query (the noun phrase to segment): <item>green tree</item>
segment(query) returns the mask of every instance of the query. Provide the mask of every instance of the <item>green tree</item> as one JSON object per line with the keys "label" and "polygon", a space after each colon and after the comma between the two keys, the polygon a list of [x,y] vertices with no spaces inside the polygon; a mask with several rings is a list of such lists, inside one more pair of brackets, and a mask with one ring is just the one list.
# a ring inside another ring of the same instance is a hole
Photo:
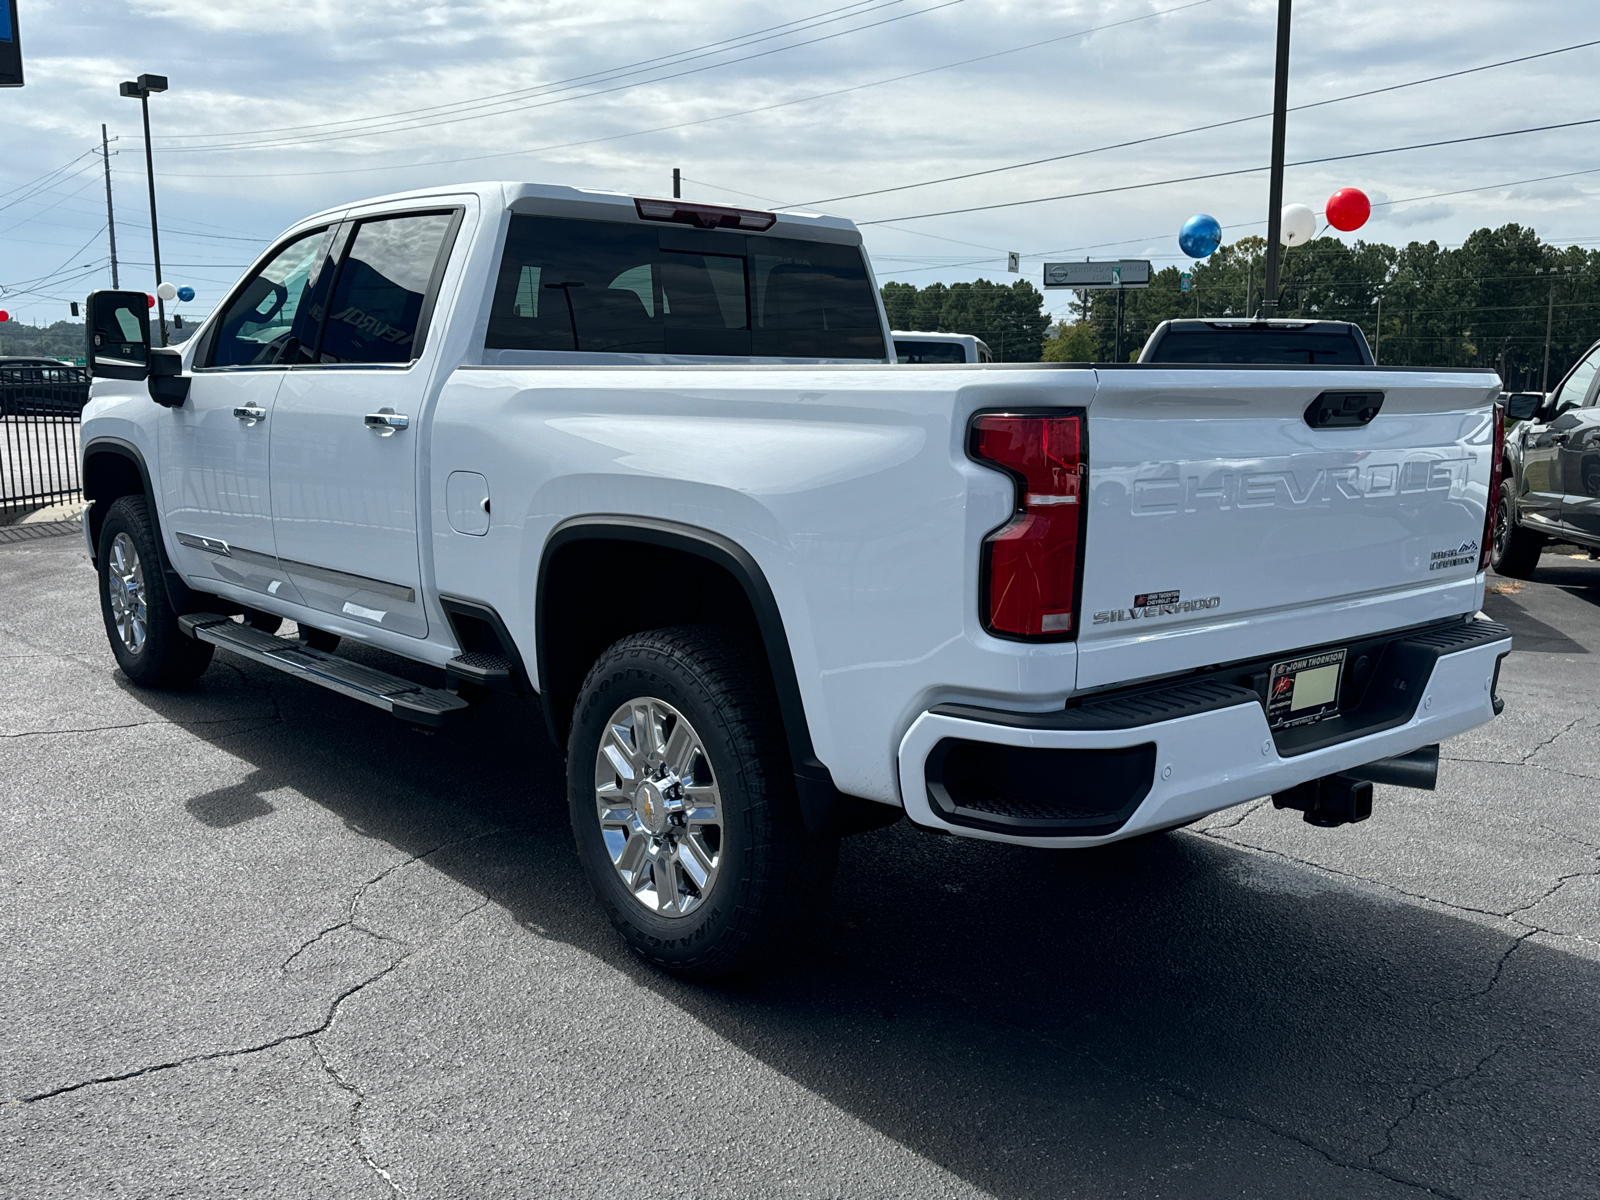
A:
{"label": "green tree", "polygon": [[1086,322],[1069,323],[1062,320],[1054,326],[1043,344],[1042,361],[1051,362],[1092,362],[1098,359],[1096,338],[1091,326]]}

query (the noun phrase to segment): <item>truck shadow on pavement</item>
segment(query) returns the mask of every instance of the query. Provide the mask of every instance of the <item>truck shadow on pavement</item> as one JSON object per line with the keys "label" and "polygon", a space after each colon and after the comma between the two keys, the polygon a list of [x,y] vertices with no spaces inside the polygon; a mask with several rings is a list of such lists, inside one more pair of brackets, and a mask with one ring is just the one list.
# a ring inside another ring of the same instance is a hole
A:
{"label": "truck shadow on pavement", "polygon": [[[766,977],[714,989],[688,986],[646,967],[624,948],[591,898],[570,846],[561,766],[532,705],[498,700],[465,729],[428,737],[367,709],[247,664],[236,679],[213,670],[204,687],[270,690],[289,719],[232,732],[184,721],[193,704],[127,687],[130,695],[255,768],[246,782],[186,800],[195,819],[221,829],[274,814],[263,794],[286,788],[490,899],[533,936],[568,944],[669,1002],[728,1042],[931,1162],[1003,1200],[1050,1196],[1408,1195],[1419,1185],[1448,1196],[1587,1195],[1600,1174],[1596,964],[1548,947],[1502,923],[1468,921],[1278,858],[1186,832],[1078,853],[1035,852],[919,833],[904,824],[846,841],[833,898],[818,907],[815,935]],[[1350,835],[1381,836],[1379,819]]]}

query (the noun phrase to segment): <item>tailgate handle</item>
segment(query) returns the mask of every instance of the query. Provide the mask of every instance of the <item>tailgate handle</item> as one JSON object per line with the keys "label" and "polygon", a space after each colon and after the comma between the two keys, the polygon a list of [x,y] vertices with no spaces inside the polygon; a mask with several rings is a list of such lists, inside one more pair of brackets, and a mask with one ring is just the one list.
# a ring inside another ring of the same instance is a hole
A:
{"label": "tailgate handle", "polygon": [[1305,410],[1304,417],[1307,424],[1314,429],[1339,428],[1357,428],[1366,426],[1379,414],[1385,393],[1378,391],[1328,391],[1318,396]]}

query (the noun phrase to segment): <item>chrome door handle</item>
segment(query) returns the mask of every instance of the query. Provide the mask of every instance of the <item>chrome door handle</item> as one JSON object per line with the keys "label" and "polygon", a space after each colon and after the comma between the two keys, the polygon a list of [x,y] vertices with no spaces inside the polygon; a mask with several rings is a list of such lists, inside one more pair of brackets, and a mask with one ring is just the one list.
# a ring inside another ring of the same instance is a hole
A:
{"label": "chrome door handle", "polygon": [[409,416],[395,413],[393,408],[385,407],[374,413],[367,414],[364,419],[366,426],[377,431],[381,437],[391,436],[396,431],[406,429],[409,424]]}
{"label": "chrome door handle", "polygon": [[253,404],[233,408],[233,415],[240,420],[251,426],[264,420],[267,415],[266,410]]}

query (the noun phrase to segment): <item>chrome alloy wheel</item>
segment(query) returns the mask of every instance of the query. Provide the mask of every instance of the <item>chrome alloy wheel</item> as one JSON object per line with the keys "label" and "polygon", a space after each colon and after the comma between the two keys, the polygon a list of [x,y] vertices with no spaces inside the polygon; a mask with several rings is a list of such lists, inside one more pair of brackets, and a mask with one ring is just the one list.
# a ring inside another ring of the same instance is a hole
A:
{"label": "chrome alloy wheel", "polygon": [[650,697],[638,697],[617,708],[605,725],[595,763],[595,798],[603,839],[613,866],[633,897],[649,911],[664,917],[681,917],[696,911],[715,886],[723,848],[723,820],[720,796],[702,741],[685,717],[669,703]]}
{"label": "chrome alloy wheel", "polygon": [[1492,537],[1492,557],[1495,562],[1503,561],[1511,534],[1511,504],[1512,500],[1511,489],[1502,484]]}
{"label": "chrome alloy wheel", "polygon": [[118,532],[113,541],[109,557],[107,587],[113,620],[122,643],[131,654],[138,654],[146,642],[148,630],[146,583],[141,560],[131,537],[126,532]]}

